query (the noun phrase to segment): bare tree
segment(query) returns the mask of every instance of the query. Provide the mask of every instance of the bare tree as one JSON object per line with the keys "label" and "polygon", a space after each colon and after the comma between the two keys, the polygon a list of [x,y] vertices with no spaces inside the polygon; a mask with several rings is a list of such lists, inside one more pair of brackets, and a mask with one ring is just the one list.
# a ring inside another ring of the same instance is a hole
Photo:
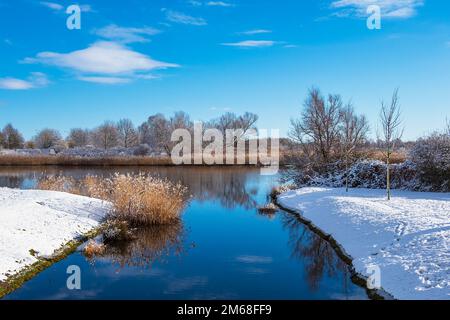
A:
{"label": "bare tree", "polygon": [[156,114],[149,117],[147,121],[142,124],[139,128],[140,137],[141,143],[147,144],[153,149],[162,149],[169,153],[169,144],[171,136],[170,127],[170,121],[166,119],[163,114]]}
{"label": "bare tree", "polygon": [[4,147],[5,141],[5,137],[2,131],[0,131],[0,149]]}
{"label": "bare tree", "polygon": [[131,120],[127,119],[121,119],[117,124],[117,128],[119,140],[121,146],[126,148],[136,146],[138,143],[138,135],[136,130]]}
{"label": "bare tree", "polygon": [[74,128],[73,130],[72,128],[66,140],[70,148],[79,147],[83,147],[89,144],[89,131],[84,129],[78,128]]}
{"label": "bare tree", "polygon": [[7,149],[13,149],[22,148],[24,143],[24,139],[21,133],[15,128],[10,124],[8,124],[3,128],[2,132],[3,140],[3,146]]}
{"label": "bare tree", "polygon": [[[218,118],[210,121],[207,125],[207,127],[215,128],[222,132],[223,136],[226,137],[226,130],[234,130],[237,136],[234,137],[234,145],[236,148],[238,141],[246,138],[250,130],[257,130],[256,123],[258,119],[258,115],[254,114],[255,113],[245,112],[242,116],[238,116],[234,113],[228,112]],[[239,132],[235,130],[241,130]]]}
{"label": "bare tree", "polygon": [[54,147],[58,145],[62,139],[61,134],[56,130],[47,128],[42,130],[41,130],[33,139],[37,148],[46,149]]}
{"label": "bare tree", "polygon": [[450,136],[450,120],[448,119],[446,119],[446,124],[445,133]]}
{"label": "bare tree", "polygon": [[384,148],[384,152],[386,159],[386,164],[387,168],[386,173],[386,187],[388,200],[392,199],[391,198],[390,179],[390,164],[391,156],[396,147],[396,143],[402,138],[403,132],[400,107],[399,104],[398,89],[396,89],[393,94],[390,104],[386,104],[383,100],[382,107],[380,112],[381,136]]}
{"label": "bare tree", "polygon": [[300,119],[295,120],[291,120],[291,129],[289,133],[289,137],[302,145],[305,155],[310,154],[311,145],[314,152],[314,156],[319,157],[320,163],[325,164],[329,163],[335,150],[339,143],[339,129],[342,105],[342,98],[338,95],[328,95],[327,99],[324,98],[318,89],[314,88],[309,91],[308,96],[304,103],[304,109]]}
{"label": "bare tree", "polygon": [[356,116],[353,106],[349,103],[341,112],[341,139],[342,155],[344,159],[345,165],[346,177],[345,182],[346,188],[346,192],[348,192],[349,186],[348,187],[349,165],[353,159],[354,151],[366,141],[369,128],[368,121],[364,115]]}
{"label": "bare tree", "polygon": [[95,129],[93,133],[93,140],[95,145],[106,150],[114,147],[118,146],[118,134],[116,126],[113,122],[107,121],[102,125]]}

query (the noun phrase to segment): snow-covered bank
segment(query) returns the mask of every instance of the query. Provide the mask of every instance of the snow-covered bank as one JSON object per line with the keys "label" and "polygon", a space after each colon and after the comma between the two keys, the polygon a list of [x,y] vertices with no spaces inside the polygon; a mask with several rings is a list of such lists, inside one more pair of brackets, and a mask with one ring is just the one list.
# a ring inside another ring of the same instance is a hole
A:
{"label": "snow-covered bank", "polygon": [[37,261],[37,257],[49,257],[57,250],[70,241],[88,232],[99,225],[100,220],[108,213],[110,205],[106,202],[95,199],[64,193],[49,191],[20,190],[5,188],[0,188],[0,281],[4,281],[7,277],[16,273],[25,267]]}
{"label": "snow-covered bank", "polygon": [[398,299],[450,299],[450,194],[422,193],[403,191],[394,191],[392,200],[387,202],[384,190],[353,189],[347,194],[344,189],[320,188],[304,188],[286,192],[277,197],[279,204],[288,209],[297,211],[319,228],[333,237],[353,259],[353,264],[357,272],[365,276],[369,276],[367,266],[376,265],[381,269],[381,284],[384,289]]}

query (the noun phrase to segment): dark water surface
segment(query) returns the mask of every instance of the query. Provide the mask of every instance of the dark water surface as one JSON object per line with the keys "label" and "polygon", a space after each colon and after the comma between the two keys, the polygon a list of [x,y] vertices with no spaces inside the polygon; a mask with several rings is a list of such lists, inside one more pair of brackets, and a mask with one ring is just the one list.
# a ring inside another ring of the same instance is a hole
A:
{"label": "dark water surface", "polygon": [[[236,299],[367,299],[366,291],[351,282],[347,266],[339,259],[331,246],[311,231],[294,214],[279,212],[271,216],[259,214],[256,208],[268,202],[268,194],[272,186],[278,183],[278,176],[261,176],[258,169],[238,168],[116,168],[47,168],[0,168],[0,187],[34,188],[38,178],[46,175],[59,173],[77,178],[92,174],[108,176],[116,172],[149,172],[187,185],[192,198],[183,215],[182,224],[139,230],[139,236],[133,241],[107,247],[105,255],[100,258],[88,259],[81,254],[80,250],[44,271],[4,299]],[[71,264],[81,267],[81,290],[68,290],[66,284],[68,275],[66,271]]]}

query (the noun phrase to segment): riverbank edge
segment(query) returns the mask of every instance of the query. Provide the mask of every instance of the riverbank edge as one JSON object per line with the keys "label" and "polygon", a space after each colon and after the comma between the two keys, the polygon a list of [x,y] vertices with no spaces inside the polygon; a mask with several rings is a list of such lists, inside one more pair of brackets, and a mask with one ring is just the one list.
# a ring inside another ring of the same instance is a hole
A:
{"label": "riverbank edge", "polygon": [[58,262],[59,262],[75,252],[83,244],[89,240],[94,238],[101,234],[104,229],[105,225],[104,223],[100,223],[100,225],[89,231],[73,239],[54,252],[50,258],[41,258],[36,262],[30,265],[26,266],[16,273],[7,278],[5,281],[0,281],[0,299],[1,299],[23,286],[28,281],[32,279],[40,273]]}
{"label": "riverbank edge", "polygon": [[349,268],[351,274],[351,278],[352,282],[361,287],[365,289],[367,294],[370,299],[375,300],[396,300],[393,296],[382,288],[378,289],[369,289],[367,286],[367,277],[357,272],[353,264],[353,258],[348,254],[343,246],[334,239],[332,235],[327,233],[319,227],[315,225],[313,221],[308,219],[302,215],[299,211],[290,209],[285,207],[279,203],[278,198],[279,194],[272,194],[271,197],[274,204],[282,210],[291,214],[295,215],[313,232],[329,243],[335,251],[339,258],[346,263]]}

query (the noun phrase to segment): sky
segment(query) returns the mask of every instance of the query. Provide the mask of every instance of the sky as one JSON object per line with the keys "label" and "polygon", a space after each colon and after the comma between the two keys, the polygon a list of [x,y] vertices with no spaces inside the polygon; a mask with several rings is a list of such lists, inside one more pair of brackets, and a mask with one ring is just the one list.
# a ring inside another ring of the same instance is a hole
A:
{"label": "sky", "polygon": [[[247,111],[259,114],[258,128],[279,129],[282,136],[288,134],[290,119],[299,117],[308,89],[318,87],[324,93],[340,94],[345,101],[351,101],[357,112],[366,114],[371,124],[371,135],[375,137],[381,100],[389,100],[394,90],[398,87],[405,129],[404,139],[413,139],[444,127],[446,117],[450,118],[450,2],[446,0],[227,0],[219,1],[197,0],[134,0],[120,1],[100,0],[72,1],[0,0],[0,127],[10,122],[29,139],[44,127],[55,128],[65,135],[74,127],[92,128],[108,120],[114,121],[129,117],[137,126],[157,112],[169,116],[179,109],[188,112],[193,120],[208,120],[226,112],[242,113]],[[367,26],[367,6],[377,4],[381,10],[381,30],[370,30]],[[66,8],[74,4],[80,5],[81,29],[68,30]]]}

